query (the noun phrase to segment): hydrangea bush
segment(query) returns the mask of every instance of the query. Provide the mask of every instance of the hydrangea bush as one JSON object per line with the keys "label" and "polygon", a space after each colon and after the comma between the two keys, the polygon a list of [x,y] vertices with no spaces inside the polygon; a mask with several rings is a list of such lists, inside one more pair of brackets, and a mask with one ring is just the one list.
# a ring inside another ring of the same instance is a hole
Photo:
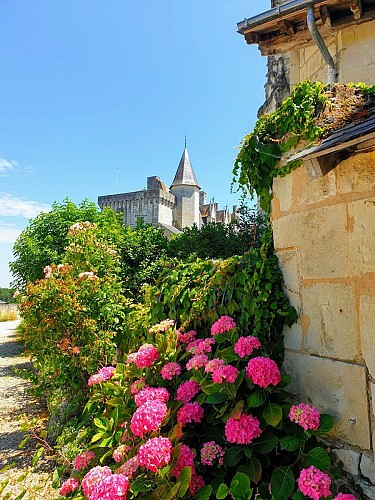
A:
{"label": "hydrangea bush", "polygon": [[210,332],[176,331],[171,321],[152,327],[146,343],[136,351],[130,353],[115,367],[107,367],[90,378],[91,397],[85,408],[85,419],[91,418],[93,427],[79,430],[91,438],[72,465],[71,476],[61,486],[61,496],[91,500],[137,498],[166,499],[194,497],[199,500],[233,498],[237,500],[264,499],[282,500],[310,498],[316,500],[327,498],[354,500],[354,496],[336,491],[332,482],[331,459],[325,448],[315,439],[330,431],[333,424],[332,416],[319,413],[315,407],[307,404],[292,404],[285,390],[290,378],[281,373],[276,363],[266,355],[259,340],[252,336],[242,336],[231,317],[223,317],[213,324]]}

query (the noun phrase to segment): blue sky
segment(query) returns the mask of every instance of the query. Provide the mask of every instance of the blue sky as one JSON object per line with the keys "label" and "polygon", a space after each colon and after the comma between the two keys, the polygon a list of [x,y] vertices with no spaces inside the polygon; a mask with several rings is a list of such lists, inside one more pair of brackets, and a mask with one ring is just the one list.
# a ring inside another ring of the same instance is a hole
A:
{"label": "blue sky", "polygon": [[10,279],[7,263],[12,259],[12,244],[29,219],[67,196],[77,204],[85,198],[96,201],[98,196],[118,192],[134,191],[145,188],[147,176],[157,175],[169,185],[173,180],[183,149],[186,129],[189,154],[201,187],[222,206],[237,204],[238,195],[230,194],[231,171],[237,147],[246,133],[252,131],[258,107],[263,103],[266,65],[256,46],[248,46],[236,31],[236,22],[269,9],[270,0],[145,0],[136,2],[127,0],[1,0],[0,58],[2,69],[0,88],[2,118],[0,122],[0,286],[8,286]]}

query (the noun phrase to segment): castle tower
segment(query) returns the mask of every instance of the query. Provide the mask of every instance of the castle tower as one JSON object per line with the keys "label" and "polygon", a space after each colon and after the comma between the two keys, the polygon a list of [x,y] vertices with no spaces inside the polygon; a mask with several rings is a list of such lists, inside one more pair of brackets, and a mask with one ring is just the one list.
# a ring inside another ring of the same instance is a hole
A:
{"label": "castle tower", "polygon": [[174,224],[176,228],[181,229],[185,227],[191,227],[195,224],[200,228],[201,220],[199,206],[199,194],[200,188],[189,157],[185,142],[185,148],[180,161],[175,177],[171,186],[170,191],[176,196],[176,206],[174,212]]}

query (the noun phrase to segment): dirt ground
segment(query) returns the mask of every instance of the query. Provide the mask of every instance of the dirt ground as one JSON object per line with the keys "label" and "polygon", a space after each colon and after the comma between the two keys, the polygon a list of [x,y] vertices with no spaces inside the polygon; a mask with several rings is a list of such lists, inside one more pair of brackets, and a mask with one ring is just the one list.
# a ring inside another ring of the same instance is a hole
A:
{"label": "dirt ground", "polygon": [[0,322],[0,500],[18,500],[22,498],[26,500],[53,500],[59,497],[59,492],[51,487],[54,464],[52,457],[42,458],[33,468],[32,461],[35,451],[35,442],[31,442],[21,449],[17,448],[24,438],[24,433],[19,429],[23,421],[22,415],[26,414],[29,420],[35,417],[42,418],[46,413],[46,409],[41,402],[28,394],[29,383],[17,374],[16,370],[30,366],[29,361],[23,354],[23,347],[18,341],[15,329],[19,321]]}

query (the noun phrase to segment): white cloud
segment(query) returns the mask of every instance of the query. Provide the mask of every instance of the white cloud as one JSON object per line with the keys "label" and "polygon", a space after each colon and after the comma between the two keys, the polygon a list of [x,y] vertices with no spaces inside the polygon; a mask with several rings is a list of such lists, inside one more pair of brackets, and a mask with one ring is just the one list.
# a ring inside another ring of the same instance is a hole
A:
{"label": "white cloud", "polygon": [[46,204],[34,201],[21,199],[13,196],[7,193],[0,193],[0,216],[21,216],[27,218],[35,217],[41,212],[47,212],[51,210],[50,206]]}
{"label": "white cloud", "polygon": [[12,160],[10,161],[4,158],[0,158],[0,176],[6,176],[10,173],[9,172],[13,170],[16,165],[17,167],[17,162]]}
{"label": "white cloud", "polygon": [[5,224],[3,225],[0,221],[0,243],[8,243],[13,244],[21,233],[21,230],[11,225]]}

